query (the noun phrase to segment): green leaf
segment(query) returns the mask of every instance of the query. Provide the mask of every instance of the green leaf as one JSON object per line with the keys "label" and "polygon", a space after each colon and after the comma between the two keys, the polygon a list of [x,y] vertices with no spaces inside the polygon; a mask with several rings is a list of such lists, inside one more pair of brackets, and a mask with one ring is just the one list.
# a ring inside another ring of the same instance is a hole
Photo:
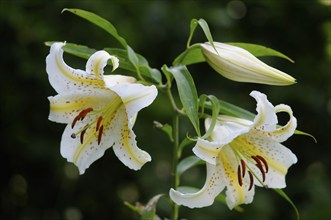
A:
{"label": "green leaf", "polygon": [[[116,56],[119,60],[119,68],[131,71],[131,72],[135,72],[135,68],[132,64],[128,58],[127,51],[123,49],[113,48],[104,48],[105,51],[112,55]],[[139,54],[138,56],[140,56]]]}
{"label": "green leaf", "polygon": [[127,43],[125,39],[119,35],[116,29],[110,22],[103,18],[95,14],[94,13],[79,9],[73,9],[64,8],[62,12],[68,11],[85,19],[98,26],[107,32],[117,40],[118,40],[121,45],[125,48],[127,48]]}
{"label": "green leaf", "polygon": [[139,65],[139,60],[136,54],[130,46],[127,46],[127,49],[128,57],[130,61],[137,70]]}
{"label": "green leaf", "polygon": [[274,56],[278,57],[283,58],[293,63],[295,62],[290,58],[282,53],[270,48],[260,45],[259,45],[248,43],[230,42],[226,43],[235,46],[240,47],[248,51],[257,57],[266,56]]}
{"label": "green leaf", "polygon": [[193,79],[191,75],[185,66],[177,66],[169,68],[168,67],[164,65],[161,69],[165,72],[171,73],[173,75],[176,82],[180,100],[187,115],[198,135],[200,136],[200,131],[198,113],[198,98],[196,88]]}
{"label": "green leaf", "polygon": [[158,83],[162,82],[161,81],[161,74],[159,70],[150,67],[147,60],[141,55],[137,53],[135,53],[131,48],[130,53],[131,58],[128,57],[129,53],[127,50],[115,48],[105,48],[104,50],[115,56],[119,58],[119,60],[120,68],[135,72],[137,71],[136,67],[134,66],[132,62],[134,62],[137,67],[142,75],[143,75],[153,80]]}
{"label": "green leaf", "polygon": [[143,210],[142,217],[141,219],[144,220],[160,220],[160,219],[156,214],[156,207],[159,200],[165,194],[159,194],[150,199],[149,201],[146,205]]}
{"label": "green leaf", "polygon": [[191,139],[192,138],[185,137],[181,142],[179,145],[178,150],[178,156],[180,159],[183,150],[185,147],[194,142],[196,142]]}
{"label": "green leaf", "polygon": [[161,220],[161,218],[160,217],[156,215],[156,207],[159,200],[165,194],[160,194],[156,195],[148,201],[148,202],[145,206],[138,202],[135,205],[135,206],[127,202],[124,202],[125,205],[129,208],[136,213],[140,215],[142,220]]}
{"label": "green leaf", "polygon": [[278,189],[274,188],[273,190],[276,192],[288,202],[293,208],[295,212],[297,219],[298,220],[300,219],[299,211],[298,210],[294,203],[292,201],[282,189]]}
{"label": "green leaf", "polygon": [[199,19],[198,22],[204,33],[207,39],[215,50],[217,49],[215,48],[212,36],[207,22],[203,19]]}
{"label": "green leaf", "polygon": [[[70,43],[66,43],[62,48],[64,51],[65,52],[81,58],[88,59],[92,54],[96,52],[96,50],[92,48],[87,47],[87,46]],[[46,46],[51,46],[51,45],[56,42],[50,41],[46,42],[45,43]]]}
{"label": "green leaf", "polygon": [[[220,108],[220,104],[218,99],[215,96],[211,95],[207,96],[207,97],[210,101],[212,105],[211,107],[212,111],[212,121],[209,128],[208,129],[205,134],[202,138],[203,139],[207,139],[212,133],[216,124],[218,115],[219,115]],[[204,100],[205,100],[205,98],[201,99]],[[200,105],[202,104],[201,102]]]}
{"label": "green leaf", "polygon": [[[242,118],[249,120],[253,120],[255,118],[255,114],[251,113],[251,112],[246,110],[242,108],[227,102],[222,100],[219,100],[220,104],[220,113],[231,116]],[[209,106],[211,105],[210,103]]]}
{"label": "green leaf", "polygon": [[204,62],[205,60],[205,58],[202,52],[201,48],[199,44],[194,44],[196,45],[193,45],[188,48],[182,53],[173,61],[173,65],[180,65],[178,64],[185,65],[189,65],[197,63]]}
{"label": "green leaf", "polygon": [[303,135],[311,137],[315,142],[316,143],[317,143],[317,139],[312,135],[308,133],[301,131],[297,130],[296,129],[294,133],[298,135]]}
{"label": "green leaf", "polygon": [[207,23],[204,19],[198,19],[200,20],[194,19],[192,19],[190,25],[190,33],[187,44],[187,48],[191,47],[190,46],[190,43],[193,36],[195,30],[198,24],[201,27],[207,39],[215,50],[216,50],[215,46],[214,45],[213,40],[209,27]]}
{"label": "green leaf", "polygon": [[200,165],[205,163],[202,160],[195,156],[189,156],[180,161],[180,162],[177,167],[177,173],[179,176],[181,175],[187,170],[197,165]]}
{"label": "green leaf", "polygon": [[162,131],[166,133],[172,143],[174,141],[173,136],[172,130],[172,126],[168,124],[164,124],[164,125],[159,122],[155,121],[153,122],[154,126],[155,127],[161,129]]}

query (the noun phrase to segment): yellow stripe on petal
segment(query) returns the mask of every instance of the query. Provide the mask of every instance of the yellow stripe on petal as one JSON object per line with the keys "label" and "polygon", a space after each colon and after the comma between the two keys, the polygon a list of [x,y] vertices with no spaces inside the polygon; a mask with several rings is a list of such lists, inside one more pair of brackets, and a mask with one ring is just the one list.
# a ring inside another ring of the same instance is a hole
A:
{"label": "yellow stripe on petal", "polygon": [[[244,201],[245,193],[246,189],[245,188],[240,186],[238,182],[237,171],[234,167],[236,163],[236,160],[230,160],[235,158],[229,158],[228,154],[230,150],[225,147],[223,151],[222,150],[219,156],[220,163],[222,164],[224,171],[225,175],[227,176],[226,180],[228,189],[227,194],[235,193],[238,196],[235,196],[236,200],[236,204],[242,204]],[[226,195],[229,196],[231,195]]]}
{"label": "yellow stripe on petal", "polygon": [[58,49],[55,59],[56,59],[56,64],[58,68],[63,75],[69,79],[78,83],[82,83],[89,84],[89,83],[96,84],[101,86],[105,85],[104,84],[103,80],[99,80],[94,78],[88,78],[87,74],[82,75],[83,71],[79,70],[76,70],[71,68],[65,64],[62,56],[63,52],[63,50],[62,49]]}
{"label": "yellow stripe on petal", "polygon": [[263,139],[255,139],[254,143],[249,141],[249,140],[244,137],[239,137],[232,142],[231,145],[232,146],[238,150],[241,154],[245,155],[249,158],[252,156],[260,155],[261,156],[265,159],[270,167],[271,168],[284,175],[287,173],[287,168],[283,165],[281,163],[277,162],[277,157],[279,153],[277,148],[276,147],[274,148],[270,146],[272,143],[276,143],[271,140]]}
{"label": "yellow stripe on petal", "polygon": [[59,94],[67,92],[70,92],[74,90],[82,90],[89,87],[104,87],[104,81],[95,77],[94,75],[91,75],[82,70],[78,69],[74,69],[69,66],[64,62],[63,57],[63,52],[62,47],[66,44],[57,42],[52,45],[49,54],[46,59],[46,70],[48,74],[50,82],[52,86]]}
{"label": "yellow stripe on petal", "polygon": [[66,97],[59,95],[53,97],[49,97],[50,105],[50,109],[49,120],[50,120],[61,123],[71,123],[74,117],[76,117],[78,112],[85,107],[90,102],[90,98],[81,98],[76,96],[74,100],[72,97]]}
{"label": "yellow stripe on petal", "polygon": [[138,148],[135,139],[135,135],[129,126],[128,118],[125,110],[125,106],[123,104],[118,110],[118,112],[113,120],[111,125],[114,132],[115,143],[113,149],[116,155],[124,164],[130,168],[135,170],[139,170],[145,163],[151,160],[150,155],[146,152]]}

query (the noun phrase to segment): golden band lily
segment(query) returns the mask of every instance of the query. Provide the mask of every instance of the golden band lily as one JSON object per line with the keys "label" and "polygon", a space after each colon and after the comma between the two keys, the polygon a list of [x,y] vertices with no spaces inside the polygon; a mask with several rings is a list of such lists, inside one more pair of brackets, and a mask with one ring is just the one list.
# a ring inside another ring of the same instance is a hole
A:
{"label": "golden band lily", "polygon": [[[195,155],[206,162],[207,172],[206,181],[202,189],[194,193],[184,193],[171,189],[170,194],[171,199],[177,204],[186,206],[191,208],[208,206],[213,204],[215,198],[226,186],[226,203],[230,209],[238,205],[252,203],[255,190],[254,185],[269,188],[282,188],[286,187],[285,180],[285,176],[290,166],[298,161],[296,156],[287,148],[280,143],[283,142],[293,135],[297,125],[297,122],[289,106],[282,104],[274,106],[268,101],[266,95],[256,91],[252,91],[251,96],[255,98],[257,102],[257,115],[253,121],[227,116],[221,115],[217,118],[217,122],[211,135],[208,140],[199,138],[193,150]],[[286,125],[282,126],[277,126],[278,121],[276,113],[285,112],[289,114],[290,118]],[[206,130],[211,126],[211,118],[206,118],[205,123]]]}
{"label": "golden band lily", "polygon": [[203,54],[205,57],[207,62],[215,71],[219,73],[226,78],[234,81],[256,83],[272,85],[290,85],[295,83],[295,79],[289,75],[268,65],[264,63],[258,59],[248,51],[236,46],[229,45],[224,43],[214,42],[216,50],[208,43],[200,44]]}
{"label": "golden band lily", "polygon": [[127,166],[132,169],[137,170],[141,168],[146,162],[151,161],[150,155],[137,147],[134,131],[132,130],[138,111],[151,104],[157,95],[157,90],[155,86],[146,86],[135,83],[137,81],[132,77],[117,75],[103,75],[103,70],[109,59],[113,62],[113,71],[118,67],[119,63],[118,59],[114,56],[109,55],[106,51],[98,51],[91,55],[87,62],[85,71],[71,68],[63,60],[63,49],[64,43],[54,43],[51,47],[50,52],[46,59],[46,70],[48,74],[50,83],[59,95],[49,97],[50,105],[50,109],[49,120],[67,125],[62,136],[61,145],[61,153],[63,157],[77,166],[81,175],[95,161],[101,157],[107,149],[112,147],[117,157]]}

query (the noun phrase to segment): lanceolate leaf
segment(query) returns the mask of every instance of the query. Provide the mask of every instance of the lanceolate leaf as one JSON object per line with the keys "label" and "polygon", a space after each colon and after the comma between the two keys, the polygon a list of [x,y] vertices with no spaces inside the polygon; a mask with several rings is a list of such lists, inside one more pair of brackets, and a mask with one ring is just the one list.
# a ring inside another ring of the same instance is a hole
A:
{"label": "lanceolate leaf", "polygon": [[199,122],[198,113],[198,98],[196,88],[193,80],[191,75],[185,66],[177,66],[169,68],[163,65],[162,70],[167,72],[173,75],[176,82],[179,95],[181,101],[184,109],[187,115],[196,131],[199,136],[200,134]]}
{"label": "lanceolate leaf", "polygon": [[205,58],[202,52],[201,48],[199,44],[194,44],[196,45],[193,45],[188,48],[175,59],[173,63],[174,67],[176,65],[188,65],[203,62],[205,61]]}
{"label": "lanceolate leaf", "polygon": [[255,116],[256,115],[242,108],[227,102],[222,100],[219,100],[220,104],[220,113],[223,114],[232,116],[246,119],[251,120],[253,120]]}
{"label": "lanceolate leaf", "polygon": [[190,33],[187,44],[187,48],[191,47],[190,46],[190,43],[197,25],[200,25],[207,39],[214,48],[215,48],[213,41],[213,40],[209,27],[207,23],[204,19],[198,19],[200,20],[194,19],[192,19],[190,25]]}
{"label": "lanceolate leaf", "polygon": [[[96,50],[92,48],[87,47],[87,46],[70,43],[66,43],[64,47],[62,48],[65,52],[81,58],[88,59]],[[49,42],[45,42],[46,47],[47,46],[50,46],[55,42],[51,41],[47,41]]]}
{"label": "lanceolate leaf", "polygon": [[257,57],[266,56],[274,56],[278,57],[283,58],[293,63],[295,62],[290,58],[282,53],[270,48],[260,45],[253,44],[249,43],[244,43],[230,42],[226,44],[229,44],[235,46],[240,47],[248,51]]}
{"label": "lanceolate leaf", "polygon": [[179,176],[181,175],[187,170],[197,165],[203,164],[206,163],[202,161],[202,160],[195,156],[189,156],[180,161],[180,162],[177,167],[177,173]]}
{"label": "lanceolate leaf", "polygon": [[296,214],[297,220],[301,219],[300,218],[299,212],[297,208],[290,198],[287,195],[282,189],[272,189],[276,192],[288,202],[293,208]]}
{"label": "lanceolate leaf", "polygon": [[110,22],[103,18],[95,14],[84,10],[78,9],[70,9],[66,8],[61,12],[68,11],[81,17],[85,19],[98,26],[107,32],[111,35],[117,40],[119,41],[121,45],[125,48],[127,47],[127,44],[125,39],[119,35],[116,29]]}

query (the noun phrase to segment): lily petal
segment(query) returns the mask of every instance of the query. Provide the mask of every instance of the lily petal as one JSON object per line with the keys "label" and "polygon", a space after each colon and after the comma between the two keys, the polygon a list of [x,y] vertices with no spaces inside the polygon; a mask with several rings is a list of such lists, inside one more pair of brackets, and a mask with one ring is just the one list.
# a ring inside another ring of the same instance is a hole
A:
{"label": "lily petal", "polygon": [[57,42],[52,45],[50,49],[50,52],[46,59],[46,70],[48,74],[50,83],[57,93],[61,93],[68,92],[74,90],[86,90],[93,85],[96,87],[102,87],[104,84],[103,80],[98,79],[95,75],[89,74],[82,70],[72,68],[65,63],[63,59],[63,52],[62,47],[66,44]]}
{"label": "lily petal", "polygon": [[96,89],[87,93],[80,91],[73,91],[63,94],[59,94],[52,97],[48,97],[50,104],[50,109],[49,120],[60,123],[71,123],[74,118],[76,117],[79,112],[88,107],[92,107],[92,105],[94,109],[99,109],[103,107],[117,95],[113,92],[109,90],[103,89]]}
{"label": "lily petal", "polygon": [[259,130],[268,131],[274,131],[278,122],[274,107],[267,99],[266,95],[260,92],[256,91],[252,91],[250,94],[257,102],[256,112],[258,113],[254,120],[254,122],[252,126],[253,127]]}
{"label": "lily petal", "polygon": [[133,77],[121,75],[106,75],[104,76],[105,86],[108,88],[110,88],[115,85],[122,84],[131,84],[136,83],[136,79]]}
{"label": "lily petal", "polygon": [[254,186],[252,189],[248,190],[250,184],[249,175],[246,175],[243,179],[243,185],[241,186],[239,185],[237,173],[238,166],[237,159],[231,148],[228,145],[224,147],[219,155],[217,166],[217,170],[218,169],[222,178],[222,179],[218,181],[223,181],[227,188],[226,193],[226,201],[229,208],[231,209],[240,204],[247,204],[252,202],[255,191],[254,190]]}
{"label": "lily petal", "polygon": [[[236,149],[241,152],[245,154],[254,155],[263,155],[264,159],[267,161],[269,168],[264,184],[271,188],[282,188],[286,187],[285,178],[289,167],[297,162],[297,158],[292,152],[292,151],[281,144],[268,138],[262,132],[262,134],[257,131],[253,132],[244,135],[237,139],[236,143],[231,143],[236,145]],[[246,161],[255,174],[262,180],[262,176],[260,171],[253,162]],[[259,186],[263,185],[257,181],[254,183]]]}
{"label": "lily petal", "polygon": [[293,113],[290,107],[286,105],[282,104],[278,105],[275,108],[276,113],[283,112],[285,112],[289,114],[290,118],[286,125],[283,126],[278,128],[274,131],[271,134],[271,138],[276,141],[281,142],[282,142],[286,141],[289,137],[293,135],[295,130],[297,126],[297,121],[295,117],[294,118]]}
{"label": "lily petal", "polygon": [[[223,146],[229,143],[238,136],[245,133],[249,131],[250,127],[252,124],[252,122],[247,120],[229,116],[223,115],[219,115],[213,132],[211,136],[213,140],[220,144],[222,146]],[[205,121],[205,125],[206,129],[208,129],[210,125],[211,121],[208,117]]]}
{"label": "lily petal", "polygon": [[103,80],[103,70],[106,65],[108,60],[111,59],[113,66],[112,72],[113,71],[119,66],[119,61],[117,57],[111,55],[105,51],[101,50],[103,51],[98,51],[91,55],[86,64],[86,72],[89,74],[91,74],[96,76],[96,78]]}
{"label": "lily petal", "polygon": [[113,147],[116,156],[127,166],[132,169],[137,170],[141,168],[144,163],[151,160],[149,154],[139,149],[136,145],[135,136],[131,129],[128,126],[128,121],[124,105],[120,106],[114,114],[114,115],[104,122],[105,129],[102,131],[102,141],[100,141],[100,131],[96,131],[94,127],[87,128],[83,143],[79,137],[72,137],[75,132],[84,130],[85,126],[93,120],[88,117],[83,120],[85,121],[78,121],[74,130],[69,124],[66,128],[62,136],[61,145],[61,155],[69,161],[74,163],[79,168],[80,174],[83,174],[85,171],[91,164],[104,155],[104,153],[108,148]]}
{"label": "lily petal", "polygon": [[119,85],[112,86],[111,89],[119,95],[124,103],[126,107],[127,114],[129,119],[134,118],[138,111],[144,108],[152,103],[156,97],[158,92],[155,86],[154,85],[150,86],[146,86],[139,84],[117,84]]}
{"label": "lily petal", "polygon": [[199,138],[198,138],[197,142],[193,149],[193,153],[194,152],[196,156],[210,164],[216,165],[216,159],[222,147],[216,142],[212,142]]}
{"label": "lily petal", "polygon": [[118,114],[111,126],[111,130],[115,132],[120,132],[120,134],[114,135],[114,144],[113,149],[116,155],[119,159],[121,161],[127,166],[131,169],[135,170],[139,170],[145,163],[151,161],[150,155],[146,152],[138,148],[136,142],[135,137],[136,137],[134,133],[129,125],[128,117],[123,106],[123,108]]}
{"label": "lily petal", "polygon": [[198,208],[202,207],[209,206],[213,203],[216,196],[223,190],[225,186],[222,181],[219,180],[222,179],[221,174],[215,165],[207,164],[206,163],[207,169],[207,174],[206,181],[202,189],[197,192],[193,193],[183,193],[173,189],[170,189],[170,198],[177,204],[186,206],[190,208]]}

